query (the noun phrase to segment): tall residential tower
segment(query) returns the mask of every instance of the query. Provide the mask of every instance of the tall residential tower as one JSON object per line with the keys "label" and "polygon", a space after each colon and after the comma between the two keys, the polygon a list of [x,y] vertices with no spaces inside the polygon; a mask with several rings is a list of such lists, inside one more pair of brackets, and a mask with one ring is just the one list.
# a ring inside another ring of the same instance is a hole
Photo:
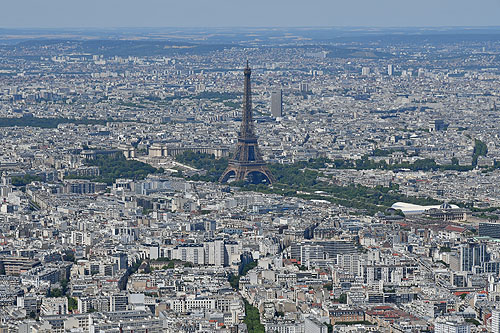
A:
{"label": "tall residential tower", "polygon": [[281,90],[276,90],[271,92],[271,112],[272,116],[276,118],[278,117],[282,117],[283,110],[282,103],[282,90],[280,89]]}

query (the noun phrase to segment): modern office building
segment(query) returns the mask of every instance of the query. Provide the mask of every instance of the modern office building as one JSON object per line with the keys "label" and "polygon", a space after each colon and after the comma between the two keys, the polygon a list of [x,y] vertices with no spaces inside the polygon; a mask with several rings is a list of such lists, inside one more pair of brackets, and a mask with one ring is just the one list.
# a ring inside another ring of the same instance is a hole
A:
{"label": "modern office building", "polygon": [[478,232],[480,237],[484,237],[485,236],[493,238],[497,238],[500,239],[500,223],[494,223],[481,222],[479,225]]}
{"label": "modern office building", "polygon": [[4,274],[10,276],[17,276],[28,271],[33,268],[41,265],[41,261],[24,257],[2,257],[0,260],[0,268],[3,266]]}
{"label": "modern office building", "polygon": [[338,254],[354,254],[358,252],[353,242],[341,240],[334,240],[330,241],[307,241],[291,244],[291,257],[300,261],[306,264],[316,260],[330,259],[336,262]]}
{"label": "modern office building", "polygon": [[460,271],[472,271],[473,267],[478,266],[483,266],[483,263],[489,261],[489,256],[486,250],[486,244],[480,243],[468,243],[460,246],[459,252],[460,254]]}
{"label": "modern office building", "polygon": [[124,293],[120,294],[114,294],[109,296],[110,304],[110,311],[125,311],[127,310],[128,300],[128,295]]}

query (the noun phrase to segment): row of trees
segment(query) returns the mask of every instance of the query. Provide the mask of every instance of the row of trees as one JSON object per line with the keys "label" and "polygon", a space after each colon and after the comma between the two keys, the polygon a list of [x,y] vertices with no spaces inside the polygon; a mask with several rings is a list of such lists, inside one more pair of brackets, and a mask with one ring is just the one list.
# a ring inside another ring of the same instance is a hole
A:
{"label": "row of trees", "polygon": [[388,163],[384,160],[377,162],[370,159],[367,154],[360,159],[356,160],[346,160],[338,159],[334,160],[330,163],[334,168],[341,169],[346,169],[369,170],[376,169],[389,170],[408,169],[414,171],[430,171],[445,170],[468,171],[473,169],[475,165],[463,166],[458,165],[458,159],[452,159],[452,164],[446,165],[438,165],[435,160],[429,158],[416,160],[415,162],[411,163],[407,162],[397,163]]}
{"label": "row of trees", "polygon": [[190,178],[193,180],[199,180],[211,182],[217,182],[219,178],[222,174],[226,168],[228,164],[228,160],[225,158],[216,159],[213,154],[197,153],[189,151],[185,151],[184,153],[180,154],[175,157],[177,162],[191,166],[197,169],[202,169],[206,171],[204,175],[197,174]]}
{"label": "row of trees", "polygon": [[[240,187],[244,190],[258,191],[264,193],[273,193],[288,196],[300,197],[306,199],[326,200],[336,204],[363,210],[370,214],[385,210],[398,200],[422,205],[439,204],[439,201],[429,198],[422,198],[403,195],[396,184],[389,187],[377,186],[372,188],[360,185],[339,186],[319,180],[323,175],[320,170],[335,162],[324,157],[307,161],[301,161],[291,164],[270,164],[269,168],[277,180],[271,187],[260,184],[251,184],[244,182],[236,182],[232,184]],[[194,176],[189,179],[216,182],[227,166],[227,159],[217,159],[212,155],[186,152],[176,157],[177,161],[201,169],[210,170],[203,176]],[[416,164],[416,168],[428,168],[435,164],[433,160],[424,160]]]}
{"label": "row of trees", "polygon": [[84,164],[91,166],[98,166],[100,171],[100,175],[95,177],[76,176],[68,177],[69,178],[91,179],[91,180],[105,183],[110,185],[117,179],[122,178],[133,179],[137,180],[146,178],[148,174],[161,173],[165,171],[161,168],[157,169],[150,165],[139,161],[126,159],[122,154],[115,154],[113,155],[97,155],[96,159],[86,160]]}
{"label": "row of trees", "polygon": [[53,118],[25,117],[0,117],[0,127],[12,127],[16,126],[21,127],[28,127],[51,128],[57,128],[58,125],[64,123],[82,124],[89,125],[101,124],[102,125],[106,124],[107,120],[87,119],[86,118],[82,119]]}
{"label": "row of trees", "polygon": [[248,331],[250,333],[265,333],[265,329],[264,325],[260,322],[260,314],[258,309],[252,305],[245,299],[244,300],[246,317],[245,315],[244,323],[247,325]]}
{"label": "row of trees", "polygon": [[[367,154],[360,159],[356,160],[337,159],[333,160],[323,157],[306,161],[299,161],[290,165],[274,164],[269,166],[275,177],[284,173],[289,177],[294,177],[298,170],[307,169],[317,170],[328,167],[339,169],[346,169],[369,170],[376,169],[389,170],[408,169],[414,171],[423,171],[452,170],[465,172],[473,169],[477,164],[477,160],[479,156],[486,156],[487,152],[487,146],[481,141],[476,138],[473,156],[473,163],[469,166],[460,166],[457,158],[453,158],[451,164],[447,165],[438,165],[435,160],[429,158],[416,160],[413,164],[408,162],[396,163],[388,163],[385,161],[378,162],[371,160]],[[198,176],[198,180],[212,181],[216,181],[225,169],[227,165],[228,160],[224,158],[217,159],[212,155],[200,153],[186,152],[176,156],[176,160],[181,163],[190,165],[198,169],[203,169],[207,170],[206,176]],[[315,181],[315,173],[306,171],[301,175],[300,179],[295,179],[295,183],[305,183],[308,185],[314,185]],[[384,150],[376,149],[372,156],[386,156],[396,150]],[[495,166],[500,168],[500,163],[496,163]]]}
{"label": "row of trees", "polygon": [[47,292],[47,297],[67,297],[68,301],[68,310],[72,312],[73,311],[78,309],[78,304],[76,299],[67,295],[69,290],[68,287],[69,281],[65,279],[64,279],[59,282],[61,288],[50,288]]}
{"label": "row of trees", "polygon": [[233,274],[230,275],[229,280],[230,284],[233,288],[238,290],[239,288],[239,281],[241,277],[241,276],[245,276],[250,270],[256,267],[258,263],[256,259],[253,261],[249,262],[243,266],[241,273],[241,275]]}
{"label": "row of trees", "polygon": [[41,181],[42,179],[41,177],[34,175],[25,174],[24,176],[16,176],[11,178],[11,181],[12,185],[17,186],[24,186],[34,181]]}
{"label": "row of trees", "polygon": [[[148,174],[161,173],[165,171],[161,168],[157,169],[146,163],[134,160],[128,160],[121,154],[117,154],[113,155],[98,155],[94,160],[87,160],[83,163],[90,166],[98,166],[100,170],[100,176],[79,176],[73,175],[65,177],[68,179],[87,179],[104,183],[111,185],[115,180],[120,178],[135,179],[142,179],[146,178]],[[26,174],[23,176],[15,176],[11,178],[12,185],[17,186],[24,186],[34,181],[40,181],[44,180],[40,176],[34,175]]]}
{"label": "row of trees", "polygon": [[[245,307],[245,317],[244,322],[247,326],[249,333],[265,333],[265,328],[260,321],[260,314],[258,309],[252,305],[244,298],[243,299]],[[245,276],[250,270],[256,267],[258,263],[257,260],[246,263],[242,270],[241,275],[233,274],[229,276],[229,281],[231,285],[235,289],[239,289],[239,280],[241,276]]]}
{"label": "row of trees", "polygon": [[486,156],[488,151],[487,146],[485,143],[478,139],[475,139],[474,141],[475,143],[473,153],[473,158],[472,165],[475,166],[477,165],[477,161],[479,156]]}

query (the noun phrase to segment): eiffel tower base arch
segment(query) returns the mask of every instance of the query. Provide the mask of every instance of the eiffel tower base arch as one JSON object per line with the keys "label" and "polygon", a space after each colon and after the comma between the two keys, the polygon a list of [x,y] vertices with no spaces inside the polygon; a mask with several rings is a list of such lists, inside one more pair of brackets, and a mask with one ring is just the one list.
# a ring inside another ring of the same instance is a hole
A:
{"label": "eiffel tower base arch", "polygon": [[265,178],[268,183],[272,185],[275,180],[273,176],[265,164],[263,165],[250,165],[246,166],[240,165],[231,165],[231,162],[227,168],[224,172],[219,179],[219,182],[224,183],[228,181],[231,176],[234,176],[235,181],[251,180],[252,174],[256,173]]}

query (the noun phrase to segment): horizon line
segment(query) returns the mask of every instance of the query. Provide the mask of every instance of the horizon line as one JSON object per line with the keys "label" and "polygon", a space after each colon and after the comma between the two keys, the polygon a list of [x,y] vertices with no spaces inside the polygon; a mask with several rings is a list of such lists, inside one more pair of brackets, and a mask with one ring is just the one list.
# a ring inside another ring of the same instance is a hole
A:
{"label": "horizon line", "polygon": [[390,26],[379,26],[371,25],[363,26],[357,25],[347,26],[329,26],[325,25],[311,26],[233,26],[227,25],[229,26],[119,26],[101,27],[91,26],[79,27],[75,26],[57,27],[4,27],[0,26],[0,30],[71,30],[75,29],[82,30],[103,30],[110,29],[114,30],[123,29],[235,29],[233,28],[242,29],[432,29],[455,28],[475,29],[486,28],[500,28],[500,25],[428,25]]}

